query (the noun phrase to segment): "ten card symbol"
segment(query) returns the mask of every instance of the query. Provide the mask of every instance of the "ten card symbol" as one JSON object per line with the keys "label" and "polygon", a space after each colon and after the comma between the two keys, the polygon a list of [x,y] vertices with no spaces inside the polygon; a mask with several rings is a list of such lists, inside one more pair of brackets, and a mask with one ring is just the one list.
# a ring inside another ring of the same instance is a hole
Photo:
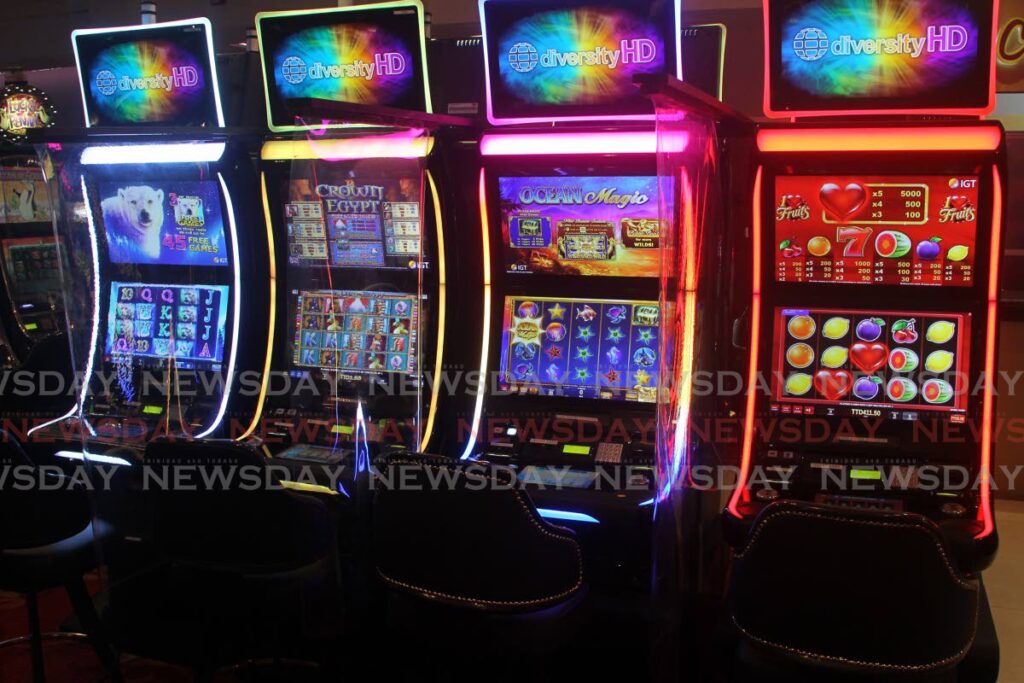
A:
{"label": "ten card symbol", "polygon": [[850,183],[843,187],[835,183],[826,183],[820,189],[820,199],[826,212],[839,221],[845,221],[851,218],[861,211],[866,204],[867,194],[863,186],[857,183]]}

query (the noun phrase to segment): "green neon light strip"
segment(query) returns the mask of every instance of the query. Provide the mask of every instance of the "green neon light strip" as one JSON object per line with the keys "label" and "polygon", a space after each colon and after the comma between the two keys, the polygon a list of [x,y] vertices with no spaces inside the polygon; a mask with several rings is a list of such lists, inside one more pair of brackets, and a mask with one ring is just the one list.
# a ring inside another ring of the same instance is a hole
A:
{"label": "green neon light strip", "polygon": [[882,477],[882,474],[880,470],[870,469],[851,469],[850,474],[851,478],[857,480],[873,480],[880,481]]}
{"label": "green neon light strip", "polygon": [[309,126],[275,126],[272,120],[269,96],[270,84],[267,79],[266,60],[260,21],[264,18],[273,18],[287,16],[297,16],[397,8],[416,8],[419,27],[421,62],[426,110],[428,114],[433,112],[430,92],[429,73],[427,62],[425,21],[424,8],[421,0],[394,0],[396,1],[340,7],[333,7],[311,10],[261,12],[256,14],[255,21],[260,54],[268,127],[272,132],[291,132],[300,131],[363,127],[359,124],[345,124],[345,123]]}
{"label": "green neon light strip", "polygon": [[590,455],[590,447],[586,446],[570,444],[563,445],[563,453],[577,455]]}
{"label": "green neon light strip", "polygon": [[150,415],[158,415],[162,414],[163,410],[163,406],[153,405],[148,405],[143,407],[143,413]]}

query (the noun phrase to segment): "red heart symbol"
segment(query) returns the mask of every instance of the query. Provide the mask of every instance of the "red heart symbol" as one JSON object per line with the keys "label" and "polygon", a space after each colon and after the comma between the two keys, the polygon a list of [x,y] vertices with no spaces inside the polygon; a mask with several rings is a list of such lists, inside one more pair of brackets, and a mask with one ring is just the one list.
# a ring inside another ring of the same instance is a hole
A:
{"label": "red heart symbol", "polygon": [[803,199],[801,195],[786,195],[784,199],[789,208],[796,209],[803,205]]}
{"label": "red heart symbol", "polygon": [[964,196],[954,196],[950,198],[955,209],[959,210],[965,207],[968,203],[968,197]]}
{"label": "red heart symbol", "polygon": [[815,389],[828,400],[833,401],[837,401],[850,392],[854,382],[853,374],[847,370],[833,370],[821,369],[814,375],[813,382]]}
{"label": "red heart symbol", "polygon": [[856,342],[850,349],[850,358],[852,363],[859,369],[867,374],[871,374],[884,366],[888,358],[889,350],[887,346],[880,342],[869,343],[861,342]]}
{"label": "red heart symbol", "polygon": [[849,183],[844,189],[834,183],[827,183],[820,189],[820,199],[826,211],[840,221],[847,219],[855,215],[865,206],[866,191],[859,183]]}

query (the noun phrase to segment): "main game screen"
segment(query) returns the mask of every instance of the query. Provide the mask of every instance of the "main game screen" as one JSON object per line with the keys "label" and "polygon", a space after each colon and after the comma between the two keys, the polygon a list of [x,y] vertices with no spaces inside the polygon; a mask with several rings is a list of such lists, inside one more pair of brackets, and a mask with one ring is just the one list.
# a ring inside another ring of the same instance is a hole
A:
{"label": "main game screen", "polygon": [[378,373],[414,373],[417,369],[417,350],[419,315],[419,303],[415,295],[368,291],[330,290],[293,292],[294,311],[293,366],[302,369],[317,369],[361,374]]}
{"label": "main game screen", "polygon": [[974,284],[979,194],[977,176],[777,176],[775,183],[775,278],[777,282],[816,282],[969,287]]}
{"label": "main game screen", "polygon": [[72,34],[89,126],[152,124],[192,126],[223,126],[214,72],[211,30],[208,20],[197,19],[170,25],[157,25],[110,31],[80,30]]}
{"label": "main game screen", "polygon": [[203,266],[225,266],[229,263],[219,187],[216,181],[181,181],[175,180],[141,181],[102,181],[98,185],[101,219],[107,239],[109,259],[115,263]]}
{"label": "main game screen", "polygon": [[403,5],[368,9],[347,8],[324,11],[269,13],[257,15],[257,26],[262,47],[271,125],[276,129],[302,125],[295,117],[303,115],[302,107],[295,100],[306,98],[401,108],[407,110],[430,111],[425,82],[423,46],[425,40],[421,5],[409,2]]}
{"label": "main game screen", "polygon": [[659,305],[657,301],[627,301],[511,296],[505,298],[499,381],[501,390],[543,396],[557,396],[621,400],[639,402],[655,402],[657,394],[660,348]]}
{"label": "main game screen", "polygon": [[990,103],[990,60],[992,24],[992,3],[969,0],[771,0],[769,7],[769,43],[775,47],[770,57],[770,79],[771,110],[778,112],[821,112],[876,108],[892,109],[985,109]]}
{"label": "main game screen", "polygon": [[630,277],[658,277],[660,273],[659,247],[660,231],[657,178],[648,176],[553,176],[549,177],[499,177],[498,184],[506,271],[510,273],[533,273]]}
{"label": "main game screen", "polygon": [[177,361],[222,362],[223,357],[229,290],[228,286],[131,283],[112,281],[111,287],[105,351],[107,356],[114,359],[150,359],[161,361],[172,358]]}
{"label": "main game screen", "polygon": [[554,117],[628,115],[653,115],[651,104],[632,83],[637,74],[667,73],[677,76],[678,64],[677,6],[674,0],[566,0],[555,7],[543,0],[486,0],[482,7],[492,117],[493,121]]}
{"label": "main game screen", "polygon": [[414,175],[370,169],[356,164],[310,162],[306,173],[294,171],[285,187],[284,217],[288,236],[289,264],[299,266],[333,266],[347,268],[388,268],[409,269],[418,267],[423,248],[423,189],[421,172],[417,166]]}
{"label": "main game screen", "polygon": [[859,415],[858,409],[880,409],[879,416],[896,419],[917,420],[917,411],[926,410],[956,413],[961,420],[966,409],[970,316],[966,314],[779,308],[775,311],[772,380],[773,410],[800,415]]}

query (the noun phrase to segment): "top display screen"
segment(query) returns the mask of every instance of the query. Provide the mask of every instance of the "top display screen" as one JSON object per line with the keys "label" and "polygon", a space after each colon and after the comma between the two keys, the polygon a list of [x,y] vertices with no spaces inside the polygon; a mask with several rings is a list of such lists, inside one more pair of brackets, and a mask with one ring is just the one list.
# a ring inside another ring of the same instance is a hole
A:
{"label": "top display screen", "polygon": [[993,3],[974,0],[768,0],[765,26],[768,49],[765,108],[767,114],[781,116],[934,110],[965,113],[985,113],[994,106],[992,49]]}
{"label": "top display screen", "polygon": [[660,227],[657,178],[652,176],[553,176],[549,177],[502,177],[498,178],[506,272],[520,274],[540,273],[553,275],[635,277],[658,277],[660,273]]}
{"label": "top display screen", "polygon": [[487,70],[489,120],[494,124],[575,119],[653,118],[652,105],[633,83],[634,75],[666,73],[682,77],[680,61],[679,3],[675,0],[564,0],[555,7],[548,0],[481,0]]}
{"label": "top display screen", "polygon": [[974,285],[979,193],[977,176],[777,176],[775,186],[775,281],[968,287]]}
{"label": "top display screen", "polygon": [[112,126],[146,124],[173,126],[224,126],[213,55],[212,32],[208,19],[198,18],[179,21],[119,28],[77,30],[71,33],[79,75],[87,126]]}
{"label": "top display screen", "polygon": [[300,119],[312,118],[298,100],[309,98],[339,102],[391,107],[415,111],[431,112],[429,92],[427,85],[423,9],[419,0],[405,0],[374,5],[296,12],[265,12],[257,15],[256,21],[262,56],[269,128],[278,131],[322,127],[322,122],[309,120],[308,125]]}

